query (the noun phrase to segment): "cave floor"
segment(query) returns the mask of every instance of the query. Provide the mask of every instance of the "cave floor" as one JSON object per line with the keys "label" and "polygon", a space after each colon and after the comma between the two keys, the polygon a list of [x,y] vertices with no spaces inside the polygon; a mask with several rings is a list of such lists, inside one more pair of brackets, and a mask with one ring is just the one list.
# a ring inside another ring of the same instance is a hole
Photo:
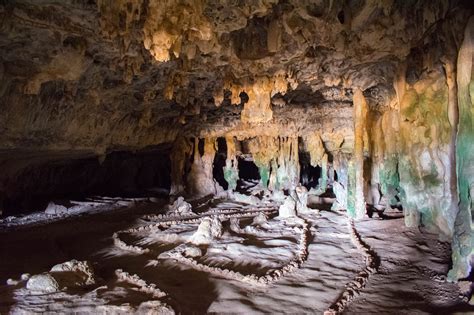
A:
{"label": "cave floor", "polygon": [[[114,232],[152,224],[161,219],[143,216],[158,213],[159,204],[146,204],[112,212],[92,214],[39,226],[0,231],[0,313],[82,312],[87,313],[112,311],[116,313],[141,312],[153,296],[146,292],[139,291],[135,285],[118,281],[114,272],[117,268],[136,275],[148,283],[153,283],[166,294],[160,301],[180,313],[322,313],[338,299],[345,287],[365,265],[363,257],[351,241],[343,212],[313,211],[301,216],[308,225],[308,257],[301,267],[266,286],[256,286],[210,272],[204,271],[171,258],[164,259],[162,254],[187,241],[197,229],[199,223],[187,222],[172,224],[166,229],[136,232],[121,236],[123,241],[147,249],[144,253],[129,251],[114,245],[112,236]],[[371,276],[367,285],[346,309],[346,313],[366,314],[371,313],[396,314],[465,313],[474,312],[473,308],[462,302],[458,285],[445,282],[444,277],[449,267],[449,244],[438,241],[436,235],[405,227],[402,219],[379,220],[367,219],[355,224],[362,238],[380,257],[379,271]],[[231,227],[228,220],[223,220],[223,236],[207,245],[199,245],[204,254],[199,260],[202,264],[259,276],[290,261],[298,250],[298,221],[276,219],[277,212],[270,211],[271,207],[257,208],[223,200],[201,205],[198,218],[212,213],[248,214],[239,221],[240,230]],[[56,293],[31,295],[25,288],[25,280],[15,285],[5,285],[8,278],[19,279],[22,273],[37,274],[48,271],[53,265],[73,259],[91,261],[98,278],[93,286]],[[259,226],[252,223],[251,210],[267,211],[269,220]]]}

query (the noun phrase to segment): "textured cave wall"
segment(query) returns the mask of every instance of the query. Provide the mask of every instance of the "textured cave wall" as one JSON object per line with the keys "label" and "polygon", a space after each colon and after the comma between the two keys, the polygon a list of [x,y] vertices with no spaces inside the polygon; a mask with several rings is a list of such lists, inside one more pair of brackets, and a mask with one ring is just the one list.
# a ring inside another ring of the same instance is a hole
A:
{"label": "textured cave wall", "polygon": [[[441,24],[438,28],[439,33],[431,36],[444,38],[445,45],[433,46],[433,42],[426,41],[424,56],[409,54],[406,64],[400,64],[399,74],[394,83],[396,94],[390,105],[390,109],[382,113],[373,110],[369,112],[370,136],[370,146],[369,159],[372,165],[365,179],[367,181],[366,198],[378,198],[383,206],[396,206],[400,203],[405,213],[405,221],[408,226],[421,226],[439,233],[440,237],[451,241],[453,253],[453,268],[449,275],[451,280],[469,276],[472,247],[472,212],[470,192],[472,185],[472,150],[470,146],[473,138],[471,131],[472,121],[472,103],[470,93],[472,54],[472,24],[467,24],[465,35],[463,29],[458,26],[459,33],[452,37],[446,34],[447,24]],[[458,56],[456,42],[460,47]]]}
{"label": "textured cave wall", "polygon": [[474,81],[473,74],[474,42],[474,18],[471,17],[466,27],[462,44],[459,51],[457,66],[458,70],[457,75],[459,114],[459,125],[456,150],[456,161],[458,181],[459,201],[459,208],[455,220],[454,238],[452,243],[453,253],[452,257],[453,261],[453,267],[449,275],[451,279],[457,279],[467,277],[471,269],[471,258],[474,252],[474,227],[473,229],[474,205],[473,199],[474,191]]}

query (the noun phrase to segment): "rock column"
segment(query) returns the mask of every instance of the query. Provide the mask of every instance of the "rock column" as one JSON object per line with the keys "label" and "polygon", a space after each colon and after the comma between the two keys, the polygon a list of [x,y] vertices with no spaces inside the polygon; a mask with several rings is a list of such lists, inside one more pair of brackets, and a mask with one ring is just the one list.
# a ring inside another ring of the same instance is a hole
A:
{"label": "rock column", "polygon": [[353,101],[354,105],[354,149],[353,156],[349,164],[349,189],[348,194],[347,209],[350,216],[357,219],[361,219],[365,214],[364,181],[363,173],[364,171],[364,135],[366,126],[367,104],[364,96],[362,92],[359,88],[355,88],[354,91]]}

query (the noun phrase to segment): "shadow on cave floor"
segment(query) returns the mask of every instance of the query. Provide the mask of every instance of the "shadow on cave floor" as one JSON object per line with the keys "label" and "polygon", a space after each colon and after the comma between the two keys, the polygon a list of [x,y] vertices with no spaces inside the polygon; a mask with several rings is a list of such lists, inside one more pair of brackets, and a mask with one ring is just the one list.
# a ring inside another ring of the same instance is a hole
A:
{"label": "shadow on cave floor", "polygon": [[[207,274],[191,270],[180,270],[176,267],[170,266],[144,267],[150,259],[156,259],[156,255],[135,256],[131,255],[107,257],[102,254],[105,249],[110,247],[113,243],[111,236],[113,232],[131,227],[139,217],[145,214],[155,213],[167,202],[163,200],[161,204],[157,203],[116,210],[104,213],[90,214],[86,216],[70,218],[44,225],[8,231],[0,231],[0,294],[0,314],[7,314],[12,304],[12,291],[10,287],[4,285],[9,278],[18,279],[22,273],[38,274],[49,270],[53,265],[73,259],[90,261],[93,265],[97,276],[101,279],[100,284],[109,284],[114,275],[114,269],[125,268],[128,272],[146,276],[147,281],[157,281],[170,295],[178,297],[181,305],[174,305],[171,300],[169,304],[181,312],[186,313],[192,311],[198,313],[204,313],[215,298],[214,288]],[[198,292],[207,292],[200,299],[192,298]]]}
{"label": "shadow on cave floor", "polygon": [[[152,254],[136,255],[106,255],[112,244],[111,236],[113,232],[132,226],[142,214],[157,213],[163,204],[150,204],[104,213],[99,213],[26,229],[0,232],[0,283],[4,284],[8,278],[18,279],[22,273],[37,274],[48,270],[55,264],[73,259],[91,261],[102,282],[109,283],[114,277],[114,269],[122,268],[160,286],[171,297],[165,301],[181,314],[240,310],[274,312],[288,306],[285,311],[294,313],[322,311],[342,292],[344,285],[354,277],[363,264],[363,259],[354,248],[347,236],[344,212],[323,211],[312,223],[312,231],[308,248],[309,254],[308,261],[294,274],[284,278],[267,289],[257,290],[221,279],[212,278],[209,274],[180,266],[172,261],[154,266],[147,264],[156,258],[157,254],[170,248],[172,244],[165,246],[151,245]],[[449,246],[441,242],[433,235],[404,227],[402,220],[376,220],[366,219],[355,224],[364,241],[372,247],[381,258],[381,267],[378,273],[371,277],[367,286],[348,308],[347,313],[365,314],[370,313],[396,314],[417,312],[436,314],[446,314],[456,312],[470,313],[474,308],[459,302],[457,285],[436,281],[436,276],[446,274],[449,260]],[[4,285],[0,285],[0,313],[9,313],[12,289],[6,290]],[[245,245],[256,245],[264,250],[266,246],[249,238]],[[210,205],[203,205],[201,211],[205,211]],[[242,224],[248,223],[251,219],[245,219]],[[198,202],[205,202],[210,200],[206,198]],[[319,298],[308,300],[308,296]]]}

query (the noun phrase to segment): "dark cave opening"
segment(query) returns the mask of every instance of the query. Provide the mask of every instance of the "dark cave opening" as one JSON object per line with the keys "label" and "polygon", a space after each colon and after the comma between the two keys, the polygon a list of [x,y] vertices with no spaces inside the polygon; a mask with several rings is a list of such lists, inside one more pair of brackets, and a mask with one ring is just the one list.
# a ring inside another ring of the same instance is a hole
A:
{"label": "dark cave opening", "polygon": [[91,196],[125,197],[124,198],[152,196],[163,196],[168,194],[171,182],[170,175],[170,162],[168,152],[160,148],[140,151],[134,153],[129,151],[117,151],[108,154],[101,164],[96,156],[79,158],[69,157],[50,159],[40,162],[27,161],[25,166],[1,179],[1,197],[2,216],[20,215],[38,211],[44,211],[50,202],[66,203],[70,200],[81,200]]}
{"label": "dark cave opening", "polygon": [[321,177],[321,172],[322,170],[320,166],[313,167],[310,163],[310,157],[309,153],[300,151],[299,154],[300,160],[299,158],[300,168],[300,183],[308,189],[315,188],[319,185],[319,180]]}
{"label": "dark cave opening", "polygon": [[224,177],[224,168],[226,164],[227,152],[227,147],[225,138],[222,137],[217,139],[217,151],[214,159],[213,166],[213,176],[214,178],[220,186],[226,190],[228,189],[228,184]]}
{"label": "dark cave opening", "polygon": [[239,179],[237,185],[237,190],[241,190],[245,186],[245,182],[252,181],[259,181],[260,179],[259,169],[258,168],[252,159],[247,157],[239,157],[238,159]]}

